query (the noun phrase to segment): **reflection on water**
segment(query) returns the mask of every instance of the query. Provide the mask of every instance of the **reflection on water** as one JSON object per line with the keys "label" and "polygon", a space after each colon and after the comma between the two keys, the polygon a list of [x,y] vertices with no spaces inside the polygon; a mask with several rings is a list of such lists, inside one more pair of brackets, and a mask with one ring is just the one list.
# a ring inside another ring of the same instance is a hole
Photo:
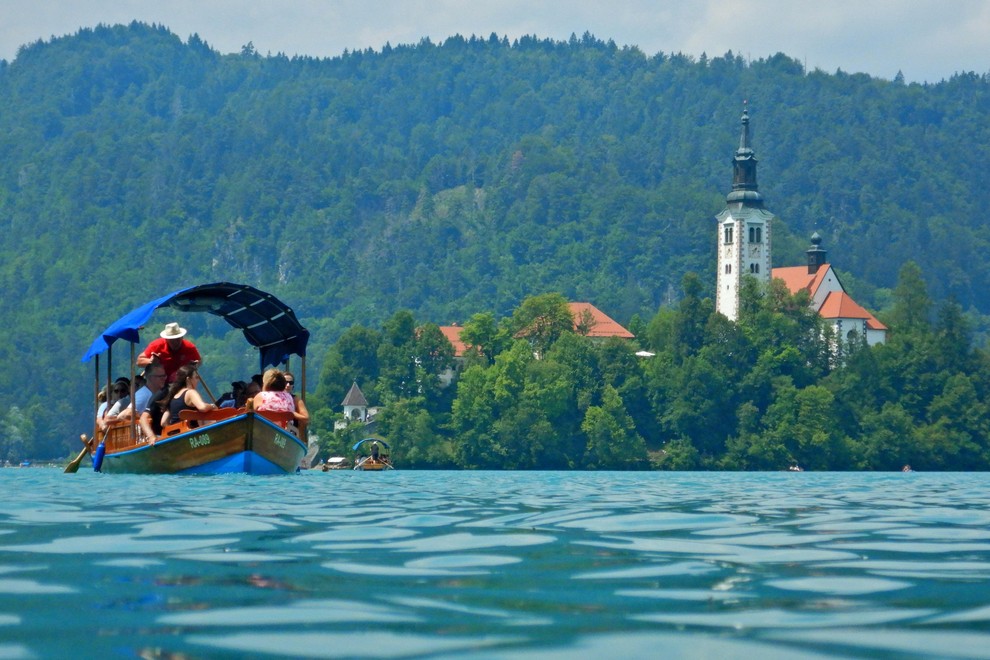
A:
{"label": "reflection on water", "polygon": [[229,657],[517,658],[632,657],[923,657],[986,658],[990,646],[990,493],[981,474],[665,473],[316,472],[287,477],[185,477],[105,475],[33,469],[0,471],[5,502],[0,513],[0,658],[95,657]]}

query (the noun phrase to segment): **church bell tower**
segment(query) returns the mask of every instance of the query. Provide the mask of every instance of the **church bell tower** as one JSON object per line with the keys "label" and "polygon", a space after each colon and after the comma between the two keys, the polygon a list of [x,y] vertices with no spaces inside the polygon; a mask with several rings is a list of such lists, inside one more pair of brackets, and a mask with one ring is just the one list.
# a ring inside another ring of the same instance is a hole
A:
{"label": "church bell tower", "polygon": [[717,236],[718,260],[716,310],[734,322],[738,319],[741,283],[746,276],[755,277],[762,285],[768,285],[771,277],[771,221],[774,215],[766,210],[757,185],[757,160],[750,144],[749,119],[748,110],[744,109],[741,121],[742,127],[739,147],[733,158],[733,180],[731,192],[727,195],[725,208],[716,217],[718,224]]}

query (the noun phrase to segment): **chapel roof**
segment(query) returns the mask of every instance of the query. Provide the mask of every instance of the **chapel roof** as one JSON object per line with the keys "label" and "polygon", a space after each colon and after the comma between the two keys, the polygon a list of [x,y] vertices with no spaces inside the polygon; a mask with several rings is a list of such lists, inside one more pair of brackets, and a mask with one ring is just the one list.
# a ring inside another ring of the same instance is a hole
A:
{"label": "chapel roof", "polygon": [[[586,312],[590,313],[591,326],[586,336],[593,338],[600,338],[615,337],[629,339],[636,337],[631,332],[589,302],[569,302],[568,306],[574,325],[574,330],[578,331],[578,326]],[[453,346],[455,357],[462,357],[466,355],[468,347],[460,337],[464,326],[456,325],[438,326],[441,332]]]}
{"label": "chapel roof", "polygon": [[584,314],[588,311],[593,322],[586,336],[601,338],[607,337],[634,338],[633,334],[610,317],[590,303],[584,302],[570,302],[568,306],[575,324],[575,331]]}
{"label": "chapel roof", "polygon": [[825,319],[865,319],[868,328],[876,330],[884,330],[888,329],[882,323],[845,293],[840,291],[829,293],[819,310],[819,314]]}
{"label": "chapel roof", "polygon": [[354,382],[341,404],[343,406],[368,406],[368,402],[363,393],[356,382]]}
{"label": "chapel roof", "polygon": [[823,264],[816,273],[808,273],[808,266],[799,266],[772,268],[771,278],[783,280],[789,291],[793,294],[803,290],[807,291],[813,297],[831,270],[831,264]]}

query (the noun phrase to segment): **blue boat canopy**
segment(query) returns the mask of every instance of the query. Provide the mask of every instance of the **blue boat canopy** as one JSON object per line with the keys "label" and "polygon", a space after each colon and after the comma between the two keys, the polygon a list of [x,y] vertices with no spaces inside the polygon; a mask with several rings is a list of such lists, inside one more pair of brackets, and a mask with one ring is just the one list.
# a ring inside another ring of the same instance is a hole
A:
{"label": "blue boat canopy", "polygon": [[352,448],[353,451],[356,451],[363,443],[368,442],[377,442],[385,448],[385,449],[390,451],[390,448],[386,441],[381,438],[375,437],[368,437],[358,441]]}
{"label": "blue boat canopy", "polygon": [[274,296],[247,285],[220,282],[181,289],[136,308],[113,323],[94,340],[82,361],[86,362],[108,349],[118,338],[133,343],[140,343],[139,331],[149,320],[157,309],[166,307],[183,312],[205,312],[219,316],[235,328],[240,329],[248,343],[259,349],[262,369],[285,362],[290,355],[305,356],[310,333],[300,323],[291,309]]}

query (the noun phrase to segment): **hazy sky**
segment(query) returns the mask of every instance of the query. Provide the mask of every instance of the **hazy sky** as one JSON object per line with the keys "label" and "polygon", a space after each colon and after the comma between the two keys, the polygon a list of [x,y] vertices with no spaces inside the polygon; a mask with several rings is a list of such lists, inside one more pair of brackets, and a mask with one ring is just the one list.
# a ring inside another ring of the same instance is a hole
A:
{"label": "hazy sky", "polygon": [[81,27],[140,21],[165,25],[184,40],[194,32],[221,53],[235,52],[251,41],[259,53],[301,54],[321,57],[338,55],[346,49],[380,48],[385,44],[415,43],[427,36],[436,43],[453,34],[487,36],[493,33],[513,39],[526,34],[561,40],[586,31],[603,40],[640,47],[646,54],[682,52],[696,57],[704,52],[712,58],[730,50],[753,60],[780,52],[803,61],[809,69],[868,73],[890,80],[900,69],[908,81],[937,81],[960,71],[990,72],[990,0],[250,0],[0,0],[0,58],[13,61],[20,45],[76,32]]}

